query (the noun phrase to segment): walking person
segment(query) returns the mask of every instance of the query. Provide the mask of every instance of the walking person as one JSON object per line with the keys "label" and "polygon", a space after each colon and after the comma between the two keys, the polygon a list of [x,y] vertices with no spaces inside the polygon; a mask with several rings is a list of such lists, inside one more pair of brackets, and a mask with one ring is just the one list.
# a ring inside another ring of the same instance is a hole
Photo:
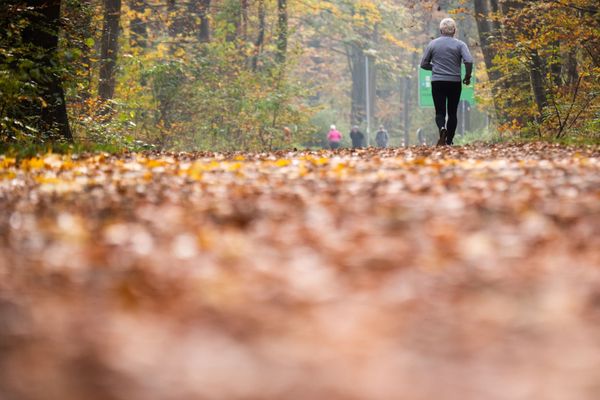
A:
{"label": "walking person", "polygon": [[380,124],[378,131],[377,131],[375,140],[378,147],[382,148],[386,148],[388,144],[389,140],[389,135],[387,131],[382,124],[381,126]]}
{"label": "walking person", "polygon": [[441,36],[429,43],[422,58],[420,65],[422,69],[432,70],[432,93],[436,115],[436,123],[439,130],[439,138],[438,145],[452,145],[458,122],[457,115],[462,88],[461,81],[461,62],[465,62],[466,74],[462,82],[466,85],[470,85],[473,66],[473,59],[466,44],[453,37],[456,33],[456,23],[451,17],[441,20],[440,27]]}
{"label": "walking person", "polygon": [[337,130],[335,125],[331,125],[330,129],[327,135],[327,139],[329,144],[330,149],[333,150],[337,149],[340,147],[340,143],[342,139],[342,134]]}
{"label": "walking person", "polygon": [[352,147],[355,148],[362,148],[364,145],[364,141],[365,137],[363,133],[359,130],[359,127],[355,125],[356,126],[353,126],[350,133],[350,137],[352,141]]}

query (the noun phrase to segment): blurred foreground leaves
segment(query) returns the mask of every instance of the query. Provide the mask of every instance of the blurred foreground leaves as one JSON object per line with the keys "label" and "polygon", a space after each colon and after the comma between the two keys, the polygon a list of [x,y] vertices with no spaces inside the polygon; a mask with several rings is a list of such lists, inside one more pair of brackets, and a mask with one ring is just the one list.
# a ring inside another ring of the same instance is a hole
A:
{"label": "blurred foreground leaves", "polygon": [[166,153],[61,156],[53,154],[21,160],[0,156],[0,399],[121,399],[125,400],[214,399],[472,399],[595,399],[600,388],[600,154],[597,148],[568,148],[544,143],[443,149],[431,148],[321,152],[208,154]]}

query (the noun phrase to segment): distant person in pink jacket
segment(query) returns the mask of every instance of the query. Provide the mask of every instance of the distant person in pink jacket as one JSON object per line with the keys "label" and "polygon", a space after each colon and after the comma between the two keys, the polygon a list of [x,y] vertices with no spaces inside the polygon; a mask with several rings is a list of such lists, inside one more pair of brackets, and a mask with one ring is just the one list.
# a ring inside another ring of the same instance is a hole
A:
{"label": "distant person in pink jacket", "polygon": [[337,130],[335,125],[331,125],[330,130],[327,136],[327,139],[329,143],[330,149],[334,150],[339,148],[342,137],[341,133]]}

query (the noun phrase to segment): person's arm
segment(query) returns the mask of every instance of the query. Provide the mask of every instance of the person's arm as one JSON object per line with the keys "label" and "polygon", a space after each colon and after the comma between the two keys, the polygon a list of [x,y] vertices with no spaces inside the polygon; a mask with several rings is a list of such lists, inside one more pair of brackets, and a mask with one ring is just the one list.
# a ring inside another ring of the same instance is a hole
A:
{"label": "person's arm", "polygon": [[463,83],[466,85],[470,85],[471,81],[473,67],[473,63],[466,63],[465,61],[465,65],[466,73],[464,80],[463,78]]}
{"label": "person's arm", "polygon": [[466,73],[463,82],[466,85],[470,85],[471,77],[472,77],[473,65],[474,60],[466,44],[462,42],[461,51],[461,55],[465,65]]}
{"label": "person's arm", "polygon": [[431,45],[432,44],[428,45],[422,58],[420,63],[420,67],[425,70],[432,70],[432,65],[431,63],[433,54]]}

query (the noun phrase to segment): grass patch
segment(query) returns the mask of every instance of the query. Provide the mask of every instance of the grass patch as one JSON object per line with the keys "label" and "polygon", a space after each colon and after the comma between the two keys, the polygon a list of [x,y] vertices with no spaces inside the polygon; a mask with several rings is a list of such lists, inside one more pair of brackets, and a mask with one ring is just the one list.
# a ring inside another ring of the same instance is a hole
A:
{"label": "grass patch", "polygon": [[468,132],[463,135],[456,135],[454,139],[454,145],[465,145],[481,143],[483,144],[498,143],[502,143],[511,141],[509,138],[501,134],[497,131],[492,129],[484,129],[471,132]]}
{"label": "grass patch", "polygon": [[37,143],[16,143],[0,143],[0,154],[4,154],[19,159],[33,157],[42,154],[52,153],[63,154],[96,153],[102,152],[113,154],[119,154],[132,151],[143,151],[152,149],[148,145],[140,142],[125,146],[109,143],[76,142],[72,143],[67,142]]}

